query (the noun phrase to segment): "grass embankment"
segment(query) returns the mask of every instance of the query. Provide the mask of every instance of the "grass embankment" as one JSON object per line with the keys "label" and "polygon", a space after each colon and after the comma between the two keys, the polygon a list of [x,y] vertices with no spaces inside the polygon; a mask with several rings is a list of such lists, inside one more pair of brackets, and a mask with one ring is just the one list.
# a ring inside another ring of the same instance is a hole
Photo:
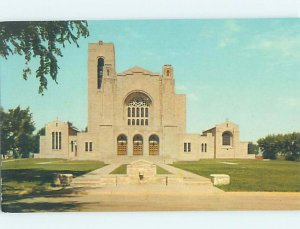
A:
{"label": "grass embankment", "polygon": [[[120,166],[111,172],[110,174],[127,174],[127,164],[124,164]],[[158,166],[156,166],[156,170],[157,174],[171,174],[170,172]]]}
{"label": "grass embankment", "polygon": [[79,176],[96,169],[105,166],[104,162],[94,161],[69,161],[61,159],[18,159],[16,160],[10,160],[2,162],[2,186],[3,202],[10,201],[18,200],[29,197],[46,196],[54,191],[51,185],[53,178],[56,173],[66,173],[73,174],[74,177]]}
{"label": "grass embankment", "polygon": [[[173,166],[186,170],[205,177],[210,178],[210,174],[229,174],[231,181],[230,185],[218,186],[225,191],[259,191],[282,192],[300,192],[300,163],[298,162],[273,160],[269,161],[245,160],[201,160],[194,162],[177,162],[173,164]],[[237,163],[235,164],[225,164],[222,162]]]}

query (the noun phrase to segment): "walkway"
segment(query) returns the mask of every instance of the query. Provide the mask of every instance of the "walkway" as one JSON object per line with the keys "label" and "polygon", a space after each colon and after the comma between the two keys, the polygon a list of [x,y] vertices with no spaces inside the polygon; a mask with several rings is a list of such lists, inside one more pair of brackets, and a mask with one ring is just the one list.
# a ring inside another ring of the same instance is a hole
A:
{"label": "walkway", "polygon": [[72,182],[71,187],[84,187],[88,188],[89,186],[92,187],[98,186],[98,183],[101,177],[103,177],[109,175],[110,173],[121,165],[121,163],[112,163],[114,164],[107,165],[101,168],[97,169],[79,177],[75,178]]}

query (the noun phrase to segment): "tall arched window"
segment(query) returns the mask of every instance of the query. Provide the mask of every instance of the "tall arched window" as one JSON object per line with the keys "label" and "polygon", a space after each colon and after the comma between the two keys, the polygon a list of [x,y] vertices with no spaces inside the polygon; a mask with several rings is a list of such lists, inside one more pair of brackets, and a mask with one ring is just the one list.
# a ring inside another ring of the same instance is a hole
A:
{"label": "tall arched window", "polygon": [[103,75],[104,60],[102,57],[98,59],[97,72],[97,88],[100,89],[101,87]]}
{"label": "tall arched window", "polygon": [[151,101],[149,97],[145,94],[141,92],[135,92],[131,94],[126,98],[125,103],[126,108],[125,108],[127,115],[127,121],[128,125],[132,125],[133,126],[137,125],[142,126],[148,126],[149,124],[149,111],[151,103]]}
{"label": "tall arched window", "polygon": [[231,146],[232,144],[232,133],[228,131],[225,131],[222,135],[222,145],[227,146]]}

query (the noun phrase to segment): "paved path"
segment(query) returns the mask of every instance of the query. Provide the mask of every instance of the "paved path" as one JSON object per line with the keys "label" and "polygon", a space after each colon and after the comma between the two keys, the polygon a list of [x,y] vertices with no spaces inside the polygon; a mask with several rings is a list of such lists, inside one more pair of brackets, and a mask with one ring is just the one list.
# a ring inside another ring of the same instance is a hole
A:
{"label": "paved path", "polygon": [[201,192],[195,190],[195,186],[190,186],[186,190],[176,186],[172,187],[161,186],[160,189],[154,186],[149,185],[137,186],[131,185],[129,189],[124,190],[126,186],[118,187],[111,187],[107,186],[103,188],[98,188],[94,190],[89,190],[86,194],[78,193],[80,194],[72,193],[48,197],[30,198],[8,204],[2,209],[14,209],[14,211],[28,212],[37,211],[82,211],[86,212],[109,211],[178,211],[201,210],[300,210],[300,193],[253,192],[221,192],[217,193]]}
{"label": "paved path", "polygon": [[166,164],[160,163],[155,163],[159,166],[165,169],[170,172],[176,176],[185,178],[190,179],[194,179],[205,182],[211,183],[210,179],[206,178],[196,174],[180,169]]}
{"label": "paved path", "polygon": [[88,186],[89,182],[97,182],[101,177],[109,175],[110,173],[121,165],[121,163],[112,163],[114,164],[107,165],[103,167],[90,172],[86,174],[73,179],[72,184],[72,185],[76,186],[78,184],[82,184],[86,183]]}

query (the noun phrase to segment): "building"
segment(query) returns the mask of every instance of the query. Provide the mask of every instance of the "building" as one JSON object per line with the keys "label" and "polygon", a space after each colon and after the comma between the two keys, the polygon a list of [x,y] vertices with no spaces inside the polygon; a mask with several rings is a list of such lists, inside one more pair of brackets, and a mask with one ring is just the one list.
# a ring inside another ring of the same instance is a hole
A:
{"label": "building", "polygon": [[222,158],[253,158],[247,152],[248,143],[240,141],[239,127],[234,123],[227,121],[210,129],[198,134],[186,134],[186,95],[175,93],[175,84],[173,67],[169,65],[162,66],[162,74],[154,73],[137,66],[120,73],[116,73],[115,66],[115,52],[113,43],[105,43],[101,42],[89,44],[88,57],[88,127],[86,132],[80,132],[70,124],[56,120],[46,124],[46,134],[40,138],[40,153],[35,156],[42,158],[57,158],[99,160],[105,161],[133,159],[163,160],[167,161],[182,160],[192,160]]}

